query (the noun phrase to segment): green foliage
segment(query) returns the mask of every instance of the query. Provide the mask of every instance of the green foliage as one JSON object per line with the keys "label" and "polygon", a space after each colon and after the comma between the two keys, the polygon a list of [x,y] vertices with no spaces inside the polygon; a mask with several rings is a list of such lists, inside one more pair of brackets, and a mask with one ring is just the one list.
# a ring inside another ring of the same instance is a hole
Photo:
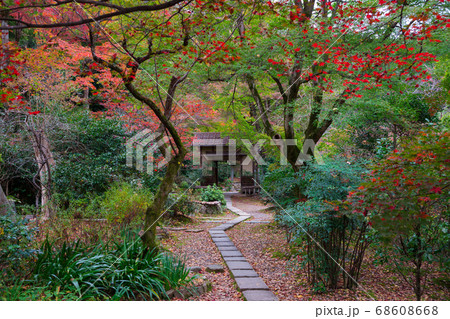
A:
{"label": "green foliage", "polygon": [[211,186],[207,186],[207,187],[202,189],[201,192],[201,200],[207,202],[219,201],[223,205],[227,204],[226,203],[224,195],[222,189],[218,187],[215,185]]}
{"label": "green foliage", "polygon": [[100,204],[100,209],[110,222],[122,224],[129,224],[132,220],[137,219],[142,220],[146,210],[150,205],[153,199],[153,195],[148,189],[142,188],[134,187],[127,183],[114,184],[104,195],[104,198]]}
{"label": "green foliage", "polygon": [[164,175],[164,170],[159,170],[158,172],[154,172],[154,174],[144,174],[141,179],[142,179],[142,185],[146,188],[153,193],[156,193],[163,177]]}
{"label": "green foliage", "polygon": [[164,253],[160,255],[160,259],[162,272],[167,280],[165,284],[165,289],[167,290],[174,287],[180,287],[186,285],[190,281],[189,276],[190,268],[186,267],[184,259],[179,259],[168,253]]}
{"label": "green foliage", "polygon": [[389,153],[393,151],[393,146],[391,141],[387,138],[380,138],[376,140],[375,153],[375,154],[378,159],[382,159]]}
{"label": "green foliage", "polygon": [[444,130],[448,132],[449,130],[450,132],[450,112],[447,112],[442,115],[440,122]]}
{"label": "green foliage", "polygon": [[34,283],[50,289],[60,286],[63,291],[75,292],[81,300],[109,299],[114,300],[148,300],[163,299],[167,297],[165,290],[180,287],[189,283],[192,279],[189,275],[189,271],[184,262],[164,253],[157,254],[147,251],[138,237],[133,237],[126,233],[120,242],[116,242],[111,246],[100,244],[86,248],[78,242],[74,245],[66,244],[59,248],[55,247],[49,240],[44,243],[34,269]]}
{"label": "green foliage", "polygon": [[298,201],[300,196],[318,200],[339,200],[343,199],[351,188],[358,184],[361,180],[359,176],[364,170],[362,165],[343,158],[336,157],[328,159],[323,165],[308,162],[304,166],[300,167],[299,172],[294,172],[290,166],[283,166],[270,170],[265,176],[263,182],[263,187],[277,203],[285,207],[293,204]]}
{"label": "green foliage", "polygon": [[368,174],[366,182],[359,187],[357,192],[351,194],[356,212],[367,216],[384,245],[385,255],[390,257],[385,260],[394,264],[395,268],[414,289],[417,300],[421,300],[424,290],[424,282],[423,278],[426,273],[426,265],[434,261],[443,261],[442,256],[448,256],[448,229],[450,188],[449,167],[449,133],[429,128],[420,132],[402,144],[400,149],[390,153],[387,158],[372,166],[372,172]]}
{"label": "green foliage", "polygon": [[174,192],[170,193],[165,204],[165,208],[168,213],[173,216],[180,212],[185,215],[193,215],[196,211],[196,207],[192,200],[191,193],[184,191],[182,193]]}
{"label": "green foliage", "polygon": [[332,158],[346,154],[349,154],[352,149],[354,148],[354,144],[352,140],[351,131],[352,131],[351,127],[347,126],[348,127],[330,128],[326,135],[321,138],[320,142],[317,147],[320,152],[325,159]]}
{"label": "green foliage", "polygon": [[183,180],[180,184],[180,188],[183,189],[188,189],[189,187],[189,186],[188,182],[184,181]]}
{"label": "green foliage", "polygon": [[231,191],[233,185],[233,181],[230,179],[225,179],[223,183],[222,184],[222,185],[225,189],[227,191]]}
{"label": "green foliage", "polygon": [[294,203],[294,201],[298,199],[298,189],[303,189],[305,186],[305,180],[298,178],[298,175],[293,171],[292,167],[288,166],[282,166],[280,167],[269,167],[268,171],[265,175],[262,184],[263,189],[280,205],[284,207],[290,204]]}
{"label": "green foliage", "polygon": [[76,140],[78,146],[68,150],[60,150],[69,153],[59,159],[53,176],[55,192],[63,194],[69,199],[74,198],[82,198],[90,194],[99,194],[105,191],[111,183],[118,179],[126,173],[125,164],[125,143],[126,134],[120,122],[116,120],[104,118],[94,118],[84,113],[73,115],[70,121],[74,128],[72,139]]}
{"label": "green foliage", "polygon": [[404,83],[393,84],[393,89],[381,88],[367,94],[363,99],[359,100],[351,101],[342,114],[342,125],[349,125],[352,129],[351,139],[359,152],[364,152],[370,155],[381,156],[380,151],[383,147],[392,150],[395,146],[394,139],[398,139],[409,132],[412,127],[425,123],[436,121],[432,105],[425,100],[423,96],[416,94],[403,92],[408,89]]}
{"label": "green foliage", "polygon": [[420,132],[415,136],[410,138],[401,145],[401,149],[393,152],[385,159],[372,166],[372,170],[366,181],[354,196],[355,208],[358,212],[367,213],[374,227],[379,231],[381,236],[389,240],[400,234],[407,234],[419,224],[425,224],[442,215],[442,213],[448,211],[450,184],[448,159],[449,155],[449,132],[440,132],[431,128]]}
{"label": "green foliage", "polygon": [[[351,288],[356,285],[352,278],[357,280],[365,251],[369,243],[367,229],[367,224],[362,217],[349,214],[346,204],[335,204],[331,202],[311,200],[287,208],[277,219],[281,225],[288,229],[293,239],[293,243],[299,247],[297,254],[302,258],[301,266],[306,268],[309,280],[314,286],[327,287],[334,289],[338,287],[340,283],[346,288]],[[343,271],[340,265],[347,271]],[[342,275],[342,281],[339,280]]]}
{"label": "green foliage", "polygon": [[57,193],[52,195],[51,202],[52,207],[56,210],[58,217],[71,219],[90,218],[105,218],[100,208],[100,204],[103,199],[103,195],[98,195],[92,194],[82,198],[77,199],[73,198],[69,201],[67,201],[67,197],[62,194]]}
{"label": "green foliage", "polygon": [[2,276],[4,279],[10,276],[15,272],[20,272],[24,266],[22,262],[33,256],[36,252],[36,250],[29,247],[33,239],[36,228],[31,228],[27,225],[26,221],[18,216],[12,215],[2,215],[0,218],[0,268]]}
{"label": "green foliage", "polygon": [[[277,221],[290,233],[293,243],[299,247],[298,254],[301,258],[301,265],[307,269],[310,283],[314,286],[315,291],[322,292],[327,287],[335,289],[340,283],[347,288],[352,288],[355,284],[352,278],[357,280],[365,251],[368,245],[367,234],[367,223],[362,216],[351,214],[345,199],[349,191],[361,182],[361,173],[365,170],[360,164],[347,162],[342,159],[336,159],[323,165],[309,163],[297,174],[297,178],[304,181],[304,194],[309,199],[294,205],[290,205],[277,216]],[[347,271],[343,272],[339,264]]]}
{"label": "green foliage", "polygon": [[336,201],[345,199],[349,191],[359,185],[362,180],[361,176],[365,169],[361,162],[352,162],[343,158],[336,157],[329,161],[323,165],[315,164],[310,164],[300,169],[298,176],[301,176],[305,182],[306,186],[304,193],[308,198],[321,201],[325,200],[330,201]]}
{"label": "green foliage", "polygon": [[186,186],[183,182],[186,182],[188,187],[195,184],[199,185],[202,175],[202,169],[197,167],[193,165],[192,159],[188,159],[184,161],[180,169],[179,174],[180,185],[183,184]]}
{"label": "green foliage", "polygon": [[58,301],[75,301],[78,299],[78,295],[74,292],[68,291],[61,291],[61,287],[52,288],[46,287],[38,287],[30,286],[28,281],[24,280],[16,280],[12,285],[4,284],[0,281],[0,300],[5,301],[47,301],[51,300]]}

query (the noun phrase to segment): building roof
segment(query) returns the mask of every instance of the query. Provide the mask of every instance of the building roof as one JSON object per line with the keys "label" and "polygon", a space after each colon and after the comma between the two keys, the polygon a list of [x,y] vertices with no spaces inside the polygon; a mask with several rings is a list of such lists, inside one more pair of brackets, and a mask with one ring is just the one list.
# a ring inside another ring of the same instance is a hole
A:
{"label": "building roof", "polygon": [[220,132],[196,132],[194,136],[193,145],[200,146],[213,146],[224,145],[228,145],[229,141],[229,137],[222,138]]}

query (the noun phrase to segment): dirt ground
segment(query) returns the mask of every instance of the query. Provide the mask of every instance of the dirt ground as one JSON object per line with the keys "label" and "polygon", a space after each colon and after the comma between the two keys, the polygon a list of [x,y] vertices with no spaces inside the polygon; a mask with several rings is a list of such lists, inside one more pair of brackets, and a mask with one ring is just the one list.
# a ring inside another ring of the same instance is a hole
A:
{"label": "dirt ground", "polygon": [[[285,233],[273,221],[273,209],[266,205],[256,197],[232,196],[233,206],[245,211],[254,217],[248,222],[243,222],[227,232],[230,237],[238,248],[273,292],[282,300],[415,300],[412,289],[394,272],[389,271],[385,266],[377,266],[373,264],[372,252],[368,251],[367,256],[362,268],[359,287],[355,290],[339,289],[322,293],[317,293],[308,285],[305,271],[298,267],[299,261],[288,258],[289,248],[285,239]],[[198,233],[191,233],[183,231],[169,231],[171,237],[162,241],[163,247],[179,255],[185,256],[188,265],[204,267],[202,273],[213,285],[212,291],[190,300],[242,300],[242,295],[237,289],[226,267],[224,273],[212,274],[204,271],[205,267],[211,264],[220,264],[224,266],[223,260],[206,230],[221,223],[219,222],[207,222],[203,219],[196,218],[194,222],[183,226],[189,229],[204,229]],[[448,288],[437,285],[429,280],[424,299],[429,300],[449,300]],[[234,218],[233,214],[229,213],[222,218]],[[440,274],[433,274],[430,279],[435,278]]]}

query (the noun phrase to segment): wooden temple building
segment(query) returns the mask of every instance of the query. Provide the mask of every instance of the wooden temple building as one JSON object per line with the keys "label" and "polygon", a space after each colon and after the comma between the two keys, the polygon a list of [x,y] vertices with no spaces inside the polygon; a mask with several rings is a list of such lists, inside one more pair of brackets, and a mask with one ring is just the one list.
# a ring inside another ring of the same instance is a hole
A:
{"label": "wooden temple building", "polygon": [[209,185],[219,185],[219,163],[225,163],[230,167],[229,172],[229,178],[234,185],[237,179],[240,185],[240,192],[244,194],[252,195],[260,192],[258,176],[258,164],[243,152],[239,149],[236,149],[236,142],[228,137],[222,137],[220,132],[201,132],[195,134],[193,142],[194,152],[194,161],[202,167],[203,175],[201,181],[201,187],[205,187]]}

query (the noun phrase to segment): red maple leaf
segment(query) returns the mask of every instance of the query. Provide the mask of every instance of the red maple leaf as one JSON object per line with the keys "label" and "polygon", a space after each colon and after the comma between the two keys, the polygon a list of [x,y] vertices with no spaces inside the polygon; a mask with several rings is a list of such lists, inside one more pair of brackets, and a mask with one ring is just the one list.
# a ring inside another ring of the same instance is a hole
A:
{"label": "red maple leaf", "polygon": [[442,190],[441,187],[434,186],[431,190],[431,192],[438,194],[442,194]]}

